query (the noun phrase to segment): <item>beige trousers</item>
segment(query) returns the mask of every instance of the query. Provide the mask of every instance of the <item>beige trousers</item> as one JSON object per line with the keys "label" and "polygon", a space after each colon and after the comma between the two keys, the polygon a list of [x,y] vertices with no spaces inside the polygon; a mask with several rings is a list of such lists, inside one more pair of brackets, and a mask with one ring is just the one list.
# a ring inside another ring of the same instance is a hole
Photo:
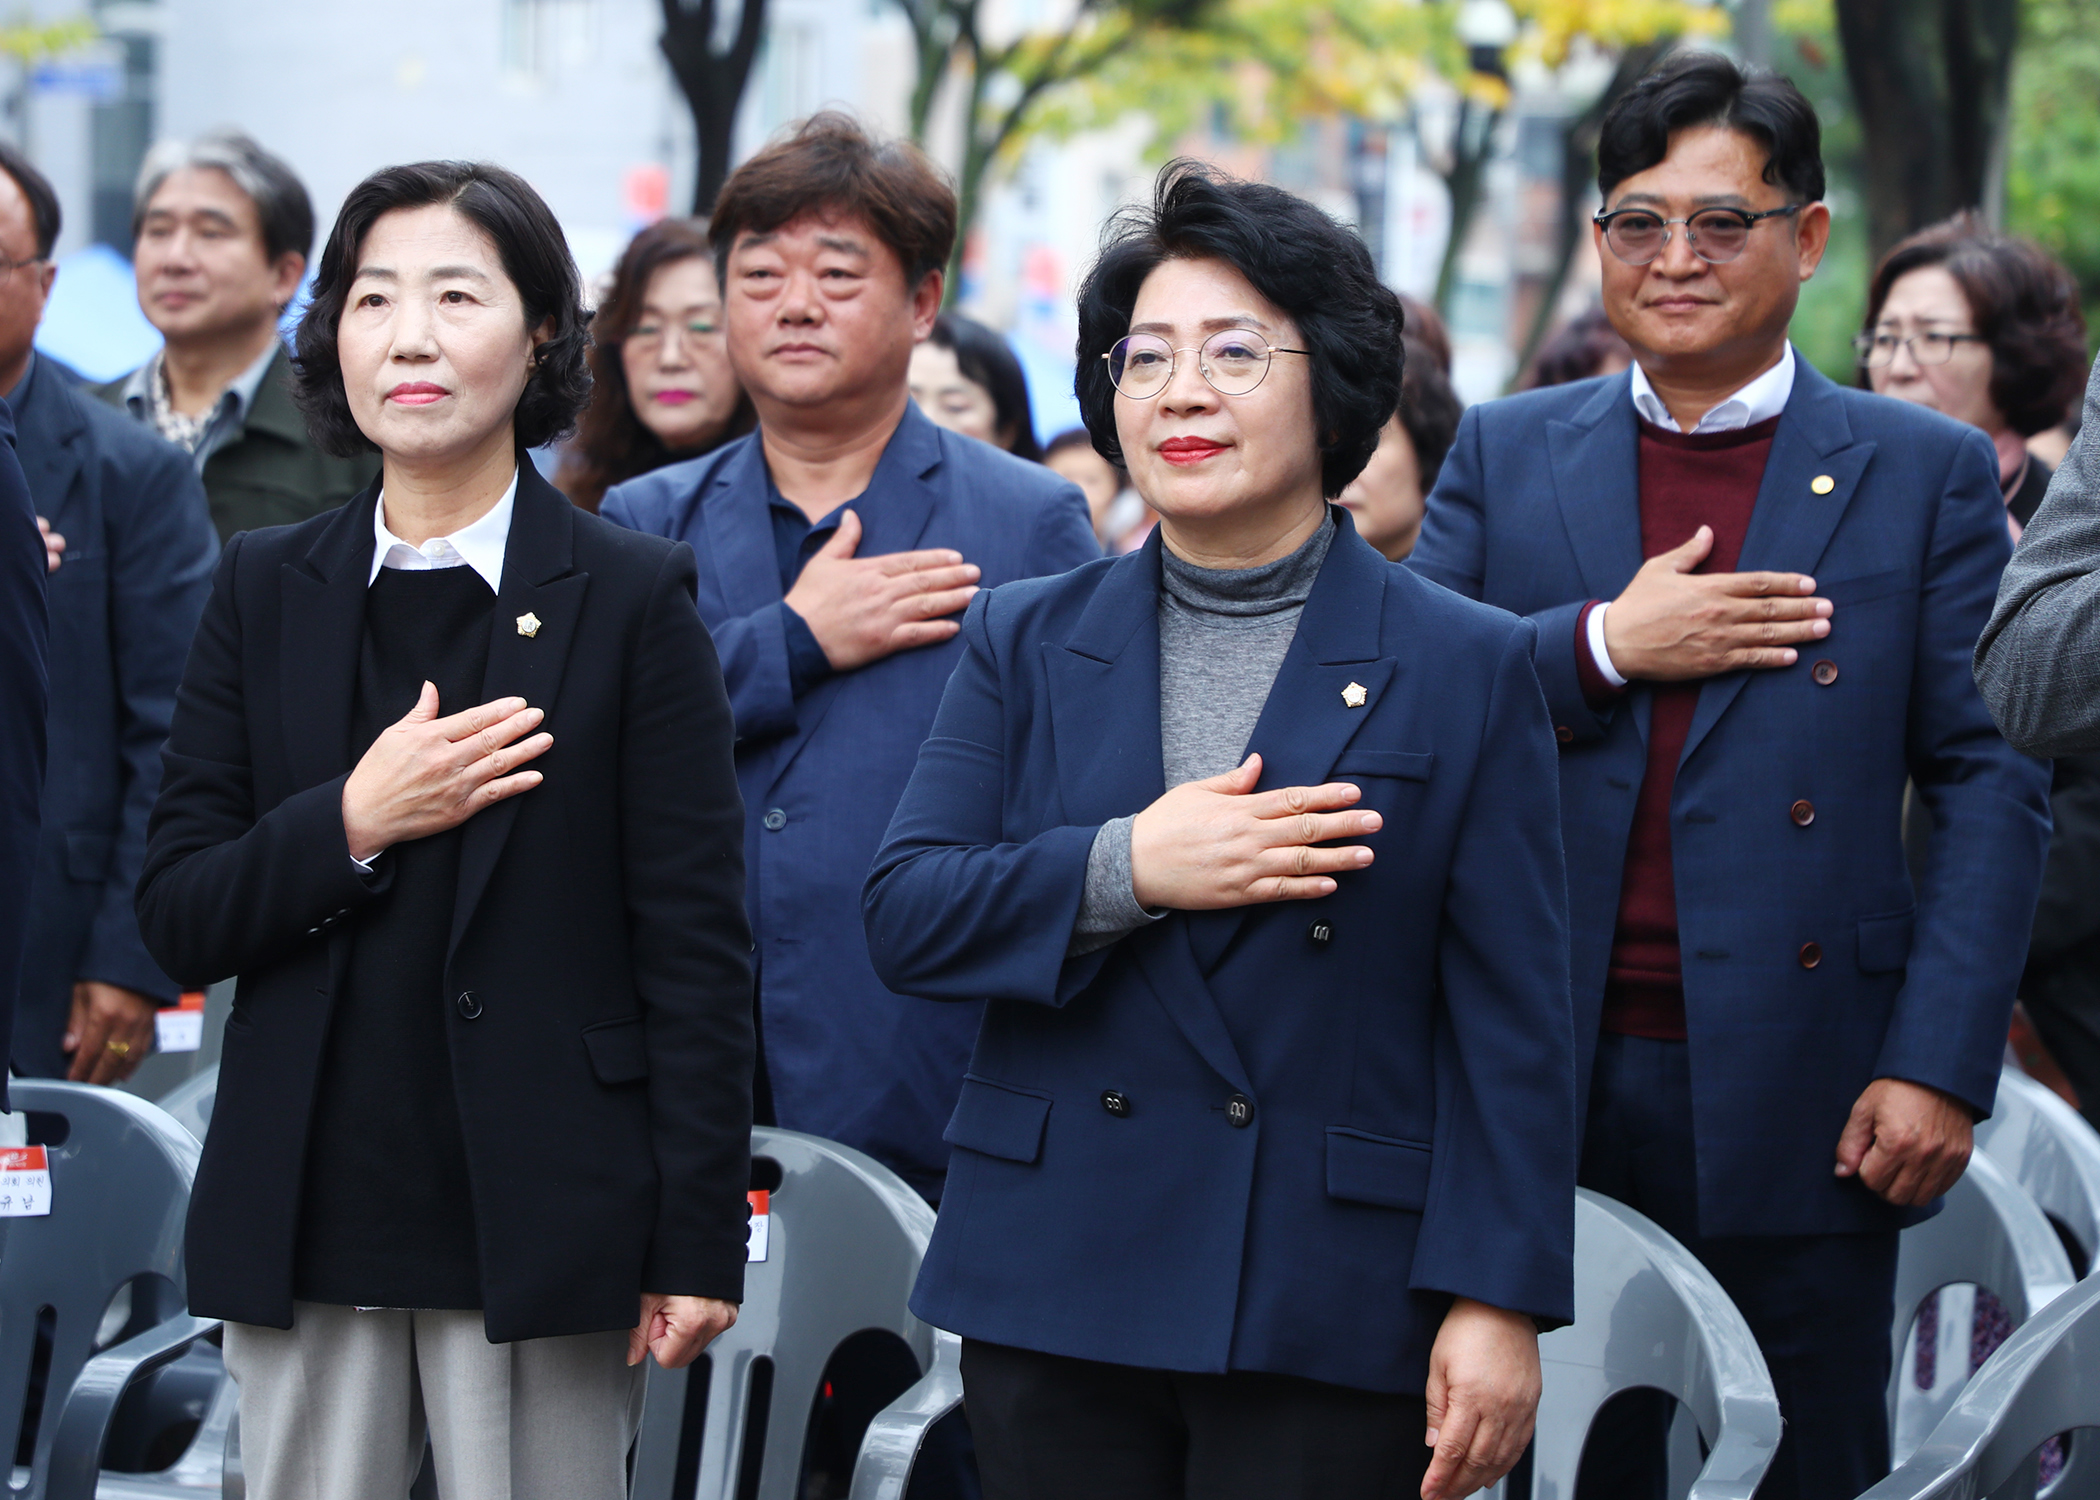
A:
{"label": "beige trousers", "polygon": [[240,1445],[248,1500],[403,1500],[420,1465],[428,1432],[443,1500],[624,1500],[625,1459],[640,1419],[644,1366],[626,1366],[627,1334],[610,1332],[491,1345],[480,1312],[374,1310],[299,1302],[289,1331],[232,1323],[225,1325],[225,1363],[239,1387]]}

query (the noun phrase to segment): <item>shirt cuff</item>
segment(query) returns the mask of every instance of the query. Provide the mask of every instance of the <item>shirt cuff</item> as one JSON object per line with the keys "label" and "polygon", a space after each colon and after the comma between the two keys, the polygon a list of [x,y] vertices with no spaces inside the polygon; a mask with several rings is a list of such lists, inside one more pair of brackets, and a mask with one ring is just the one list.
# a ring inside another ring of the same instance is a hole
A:
{"label": "shirt cuff", "polygon": [[834,670],[806,621],[784,601],[780,606],[788,658],[791,693],[798,698],[833,674]]}
{"label": "shirt cuff", "polygon": [[1604,683],[1614,690],[1626,688],[1629,680],[1618,672],[1612,662],[1607,648],[1604,627],[1610,601],[1600,601],[1591,606],[1586,613],[1584,624],[1586,643],[1591,660]]}
{"label": "shirt cuff", "polygon": [[382,850],[375,853],[370,860],[362,860],[353,855],[348,856],[352,863],[362,875],[369,878],[377,874],[375,867],[376,861],[386,851]]}
{"label": "shirt cuff", "polygon": [[1164,916],[1166,911],[1149,911],[1134,896],[1131,848],[1133,817],[1123,817],[1106,822],[1098,831],[1089,852],[1083,894],[1067,951],[1068,959],[1099,950]]}

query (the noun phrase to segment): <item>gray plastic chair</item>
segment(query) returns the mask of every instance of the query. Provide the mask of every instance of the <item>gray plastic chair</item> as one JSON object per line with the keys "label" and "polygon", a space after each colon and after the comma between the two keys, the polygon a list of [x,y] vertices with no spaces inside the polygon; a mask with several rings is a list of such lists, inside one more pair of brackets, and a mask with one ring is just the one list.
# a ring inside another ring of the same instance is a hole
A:
{"label": "gray plastic chair", "polygon": [[1915,1349],[1914,1318],[1925,1301],[1947,1286],[1966,1284],[1987,1288],[2002,1302],[2016,1329],[2068,1289],[2074,1280],[2071,1263],[2058,1236],[2038,1206],[1990,1153],[1976,1152],[1937,1216],[1902,1233],[1891,1344],[1895,1362],[1889,1393],[1893,1457],[1900,1463],[1937,1426],[1956,1402],[1967,1376],[1969,1318],[1943,1315],[1938,1365],[1942,1373],[1931,1392],[1919,1391],[1911,1378]]}
{"label": "gray plastic chair", "polygon": [[[14,1108],[31,1116],[31,1136],[46,1143],[52,1179],[52,1214],[7,1220],[0,1248],[0,1433],[18,1430],[27,1398],[41,1312],[50,1312],[49,1364],[31,1464],[15,1494],[27,1500],[89,1500],[97,1494],[101,1458],[120,1399],[142,1379],[175,1362],[220,1325],[184,1311],[183,1227],[199,1152],[198,1141],[154,1105],[117,1091],[54,1081],[17,1079],[10,1086]],[[131,1287],[130,1336],[97,1353],[93,1346],[112,1298]],[[169,1493],[156,1476],[121,1476],[138,1493]]]}
{"label": "gray plastic chair", "polygon": [[2002,1073],[1993,1117],[1976,1127],[1976,1150],[1990,1156],[2078,1246],[2088,1272],[2100,1258],[2100,1133],[2053,1091],[2017,1069],[2008,1068]]}
{"label": "gray plastic chair", "polygon": [[179,1084],[157,1100],[160,1108],[185,1128],[201,1143],[206,1135],[214,1106],[219,1075],[219,1065],[212,1064]]}
{"label": "gray plastic chair", "polygon": [[[934,1212],[901,1179],[866,1155],[817,1137],[762,1127],[752,1133],[752,1155],[777,1163],[782,1181],[772,1192],[769,1258],[749,1265],[739,1322],[686,1371],[649,1368],[643,1420],[633,1460],[630,1496],[642,1500],[796,1500],[810,1417],[828,1362],[845,1339],[867,1330],[885,1330],[903,1340],[924,1373],[935,1369],[935,1331],[908,1312],[907,1301],[934,1224]],[[870,1432],[880,1457],[859,1467],[876,1494],[901,1495],[925,1428],[910,1440],[896,1414],[902,1400],[879,1415]],[[683,1431],[692,1380],[706,1381],[697,1437],[697,1448]],[[682,1443],[693,1477],[691,1489],[677,1486]],[[853,1494],[861,1496],[863,1480],[857,1472]]]}
{"label": "gray plastic chair", "polygon": [[[2100,1278],[2088,1278],[2044,1307],[2020,1327],[1965,1386],[1945,1416],[1916,1450],[1887,1478],[1870,1489],[1860,1500],[2030,1500],[2036,1493],[2038,1447],[2055,1434],[2081,1428],[2100,1428]],[[2077,1474],[2078,1445],[2074,1443],[2071,1462],[2048,1492],[2062,1500],[2085,1500],[2100,1490],[2090,1471]]]}

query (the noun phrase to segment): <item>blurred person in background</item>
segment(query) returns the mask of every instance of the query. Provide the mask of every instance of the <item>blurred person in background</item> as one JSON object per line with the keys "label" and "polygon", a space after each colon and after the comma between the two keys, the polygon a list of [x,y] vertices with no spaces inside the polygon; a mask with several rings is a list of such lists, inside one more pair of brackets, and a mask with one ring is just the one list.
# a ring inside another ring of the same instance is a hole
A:
{"label": "blurred person in background", "polygon": [[746,1259],[752,1028],[731,716],[683,547],[613,528],[565,500],[523,455],[567,430],[589,394],[587,315],[561,226],[522,177],[486,164],[430,162],[381,169],[346,197],[298,333],[299,398],[317,440],[336,453],[378,452],[382,479],[333,513],[229,542],[183,680],[137,906],[149,947],[171,972],[198,983],[239,975],[214,1112],[196,1176],[186,1239],[190,1307],[223,1321],[251,1500],[369,1500],[405,1494],[429,1440],[446,1500],[623,1500],[647,1352],[668,1368],[687,1363],[736,1318]]}
{"label": "blurred person in background", "polygon": [[1518,383],[1518,390],[1538,389],[1621,372],[1632,363],[1632,351],[1611,324],[1602,306],[1592,308],[1565,323],[1541,345],[1531,364]]}
{"label": "blurred person in background", "polygon": [[1431,304],[1401,292],[1399,296],[1403,312],[1403,337],[1424,349],[1434,367],[1449,381],[1452,370],[1452,349],[1448,330],[1442,318]]}
{"label": "blurred person in background", "polygon": [[1404,361],[1400,404],[1381,432],[1378,447],[1360,475],[1343,490],[1336,503],[1351,512],[1362,538],[1391,561],[1402,561],[1412,551],[1419,534],[1426,501],[1457,432],[1464,407],[1429,348],[1403,338]]}
{"label": "blurred person in background", "polygon": [[595,513],[607,488],[670,463],[699,456],[748,431],[756,419],[728,361],[718,280],[703,221],[668,217],[638,233],[623,254],[592,322],[592,395],[573,441],[564,448],[555,483],[577,504]]}
{"label": "blurred person in background", "polygon": [[[46,720],[48,703],[46,590],[51,551],[42,534],[16,453],[13,417],[7,402],[0,399],[0,1049],[10,1039],[28,928],[31,893],[39,856],[40,806],[46,763]],[[0,283],[46,276],[48,261],[33,244],[0,250]],[[30,298],[10,286],[0,298],[0,329],[21,318],[20,302],[41,303],[42,291]],[[6,1070],[0,1068],[0,1109],[6,1108]]]}
{"label": "blurred person in background", "polygon": [[1863,332],[1855,340],[1864,383],[1876,392],[1925,406],[1980,429],[1993,442],[2014,541],[2040,505],[2053,470],[2027,447],[2027,438],[2058,425],[2081,387],[2087,367],[2085,325],[2076,280],[2038,244],[1992,230],[1973,212],[1965,211],[1902,240],[1887,253],[1873,274]]}
{"label": "blurred person in background", "polygon": [[[1943,412],[1981,429],[1994,443],[2010,529],[2016,540],[2041,504],[2053,472],[2025,439],[2055,427],[2086,374],[2085,324],[2075,279],[2037,244],[1995,231],[1966,211],[1911,236],[1891,249],[1872,277],[1865,328],[1856,342],[1864,378],[1876,391]],[[2063,1072],[2089,1117],[2100,1122],[2100,753],[2057,755],[2052,771],[2050,852],[2021,988],[2023,1006],[2049,1056]],[[1930,833],[1913,811],[1913,834]]]}
{"label": "blurred person in background", "polygon": [[742,164],[723,185],[709,225],[724,290],[729,359],[758,413],[758,430],[703,458],[657,470],[606,492],[600,513],[621,524],[689,542],[700,559],[699,609],[720,652],[735,715],[761,1025],[760,1117],[864,1150],[937,1202],[947,1170],[946,1128],[961,1088],[980,1012],[899,995],[882,985],[857,934],[861,886],[961,651],[956,617],[979,588],[1066,570],[1100,556],[1081,493],[1047,469],[936,426],[910,397],[912,351],[932,333],[957,224],[954,191],[914,145],[873,139],[848,115],[820,113]]}
{"label": "blurred person in background", "polygon": [[315,216],[306,190],[287,164],[238,131],[153,147],[140,170],[134,197],[133,254],[140,309],[165,340],[164,348],[132,374],[94,391],[189,454],[203,481],[220,539],[258,527],[294,523],[345,503],[371,480],[377,465],[367,456],[343,458],[326,454],[312,442],[292,397],[292,365],[279,333],[280,319],[298,294],[315,234]]}
{"label": "blurred person in background", "polygon": [[1148,529],[1154,517],[1129,483],[1128,474],[1121,466],[1100,455],[1084,426],[1057,434],[1046,447],[1043,462],[1054,471],[1079,486],[1087,501],[1097,538],[1110,554],[1134,549],[1121,544],[1132,533]]}
{"label": "blurred person in background", "polygon": [[914,348],[909,371],[909,392],[919,407],[935,424],[1003,449],[1023,459],[1040,462],[1044,458],[1034,430],[1030,397],[1025,374],[1010,346],[998,332],[962,314],[946,310],[936,317],[931,334]]}
{"label": "blurred person in background", "polygon": [[52,672],[48,716],[49,768],[42,792],[42,833],[11,1059],[17,1074],[109,1084],[127,1079],[154,1047],[156,1010],[177,1003],[180,991],[147,953],[133,904],[176,691],[219,548],[201,485],[185,455],[66,380],[33,350],[33,338],[56,273],[48,260],[61,220],[52,185],[15,148],[0,143],[0,256],[21,267],[0,312],[0,394],[13,414],[23,474],[59,565],[47,583]]}
{"label": "blurred person in background", "polygon": [[[1887,1473],[1890,1343],[1900,1230],[1929,1216],[1969,1163],[1975,1121],[1991,1111],[2048,841],[2047,772],[1996,734],[1967,666],[2010,549],[1992,446],[1982,434],[1930,411],[1833,384],[1793,350],[1787,328],[1829,242],[1819,120],[1787,79],[1704,51],[1669,58],[1614,103],[1601,128],[1595,234],[1606,312],[1637,358],[1621,375],[1523,393],[1470,408],[1439,480],[1411,566],[1457,590],[1527,615],[1539,628],[1536,662],[1557,727],[1579,1037],[1589,1051],[1580,1180],[1648,1215],[1703,1262],[1743,1313],[1769,1365],[1786,1428],[1759,1500],[1851,1500]],[[1591,1429],[1575,1494],[1583,1500],[1661,1500],[1671,1401],[1650,1391],[1618,1397]],[[1907,782],[1933,815],[1923,879],[1913,882],[1900,837]]]}

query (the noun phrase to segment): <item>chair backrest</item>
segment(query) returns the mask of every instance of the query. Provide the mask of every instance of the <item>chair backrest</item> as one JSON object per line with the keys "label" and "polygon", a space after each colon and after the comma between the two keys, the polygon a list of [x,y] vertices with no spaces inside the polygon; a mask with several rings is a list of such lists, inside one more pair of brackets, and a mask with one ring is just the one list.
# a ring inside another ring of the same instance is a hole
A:
{"label": "chair backrest", "polygon": [[1770,1375],[1746,1322],[1709,1272],[1671,1237],[1639,1213],[1600,1194],[1578,1191],[1575,1242],[1575,1321],[1539,1340],[1543,1382],[1533,1453],[1532,1500],[1571,1500],[1585,1438],[1600,1407],[1620,1391],[1644,1387],[1662,1390],[1682,1402],[1711,1449],[1690,1490],[1691,1500],[1749,1500],[1779,1444],[1781,1419]]}
{"label": "chair backrest", "polygon": [[[2079,1428],[2100,1428],[2100,1278],[2088,1278],[2045,1306],[2013,1333],[1960,1392],[1949,1411],[1924,1441],[1892,1474],[1869,1490],[1860,1500],[1967,1500],[1983,1494],[2005,1500],[2035,1494],[2035,1452],[2053,1435]],[[2075,1478],[2069,1465],[2050,1491],[2064,1500],[2096,1493],[2092,1477]],[[2079,1444],[2074,1442],[2071,1463],[2076,1464]]]}
{"label": "chair backrest", "polygon": [[60,1404],[89,1358],[106,1311],[119,1289],[132,1284],[134,1328],[180,1316],[184,1304],[183,1230],[200,1148],[196,1139],[152,1103],[113,1090],[46,1080],[16,1079],[10,1085],[13,1108],[28,1113],[30,1140],[45,1143],[51,1182],[49,1215],[0,1219],[0,1434],[11,1444],[32,1389],[31,1366],[38,1357],[40,1320],[48,1329],[48,1366],[35,1386],[43,1408],[26,1495],[42,1495]]}
{"label": "chair backrest", "polygon": [[157,1101],[160,1108],[185,1128],[200,1142],[206,1136],[214,1106],[219,1075],[219,1065],[214,1063],[172,1088]]}
{"label": "chair backrest", "polygon": [[1976,1127],[1976,1149],[1992,1158],[2079,1247],[2084,1265],[2073,1269],[2088,1271],[2100,1257],[2100,1133],[2051,1089],[2016,1069],[2008,1068],[2002,1073],[1993,1117]]}
{"label": "chair backrest", "polygon": [[901,1179],[868,1156],[818,1137],[760,1127],[751,1137],[756,1177],[771,1163],[780,1178],[770,1191],[767,1258],[750,1263],[739,1321],[686,1371],[665,1371],[652,1364],[629,1488],[635,1500],[796,1500],[809,1421],[827,1365],[843,1341],[867,1330],[883,1330],[904,1341],[923,1372],[933,1363],[934,1331],[910,1314],[906,1304],[934,1224],[934,1212]]}
{"label": "chair backrest", "polygon": [[1933,1391],[1919,1391],[1913,1380],[1913,1322],[1926,1300],[1950,1285],[1974,1284],[1994,1294],[2015,1329],[2064,1292],[2075,1279],[2063,1244],[2038,1206],[1991,1155],[1978,1151],[1947,1196],[1941,1213],[1903,1232],[1900,1243],[1892,1337],[1893,1367],[1888,1395],[1894,1456],[1900,1461],[1939,1423],[1958,1398],[1967,1369],[1969,1331],[1965,1319],[1940,1346],[1955,1358],[1951,1378],[1936,1380]]}

